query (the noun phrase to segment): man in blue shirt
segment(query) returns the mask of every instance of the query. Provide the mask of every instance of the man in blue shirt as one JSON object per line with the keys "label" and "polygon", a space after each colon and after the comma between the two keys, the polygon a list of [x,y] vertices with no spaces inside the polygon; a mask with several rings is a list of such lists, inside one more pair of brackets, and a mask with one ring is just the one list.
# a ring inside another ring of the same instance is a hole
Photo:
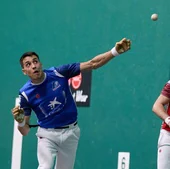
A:
{"label": "man in blue shirt", "polygon": [[37,122],[39,126],[36,134],[38,139],[38,146],[37,150],[39,166],[38,169],[52,169],[56,157],[56,169],[74,169],[74,164],[78,142],[80,135],[80,130],[77,123],[77,110],[76,105],[69,87],[68,80],[73,77],[79,75],[81,71],[96,69],[102,66],[108,62],[116,56],[129,50],[132,42],[124,37],[121,41],[117,42],[115,46],[109,51],[102,54],[98,55],[92,59],[86,62],[69,64],[64,65],[57,67],[52,67],[48,69],[42,69],[42,65],[40,61],[39,56],[34,52],[27,52],[22,55],[20,59],[20,63],[22,68],[23,73],[30,78],[27,82],[19,91],[20,104],[12,109],[12,111],[14,118],[18,123],[18,129],[23,136],[27,135],[30,130],[30,122],[31,111],[34,111],[37,117]]}

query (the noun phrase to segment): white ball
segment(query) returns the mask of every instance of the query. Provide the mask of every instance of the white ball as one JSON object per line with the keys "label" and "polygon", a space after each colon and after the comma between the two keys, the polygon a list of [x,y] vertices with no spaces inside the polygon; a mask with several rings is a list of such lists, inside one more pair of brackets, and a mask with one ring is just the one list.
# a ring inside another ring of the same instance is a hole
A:
{"label": "white ball", "polygon": [[152,20],[155,21],[158,19],[158,14],[152,14],[151,17]]}

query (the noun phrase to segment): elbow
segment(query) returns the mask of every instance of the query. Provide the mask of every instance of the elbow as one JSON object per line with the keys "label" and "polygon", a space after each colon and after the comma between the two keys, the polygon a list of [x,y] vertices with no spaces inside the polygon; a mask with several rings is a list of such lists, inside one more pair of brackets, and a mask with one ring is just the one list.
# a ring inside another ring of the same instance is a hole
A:
{"label": "elbow", "polygon": [[103,65],[99,63],[100,64],[93,64],[91,67],[91,69],[97,69],[101,67]]}
{"label": "elbow", "polygon": [[89,70],[97,69],[97,67],[96,63],[93,62],[93,60],[91,60],[88,62],[88,66]]}
{"label": "elbow", "polygon": [[152,112],[154,112],[155,108],[154,110],[154,105],[152,108]]}
{"label": "elbow", "polygon": [[158,108],[158,106],[155,102],[154,105],[152,107],[152,112],[155,113],[156,113],[156,112]]}
{"label": "elbow", "polygon": [[97,69],[102,66],[102,62],[95,62],[92,60],[90,60],[89,63],[89,67],[91,70],[96,69]]}
{"label": "elbow", "polygon": [[152,112],[155,112],[155,103],[152,107]]}

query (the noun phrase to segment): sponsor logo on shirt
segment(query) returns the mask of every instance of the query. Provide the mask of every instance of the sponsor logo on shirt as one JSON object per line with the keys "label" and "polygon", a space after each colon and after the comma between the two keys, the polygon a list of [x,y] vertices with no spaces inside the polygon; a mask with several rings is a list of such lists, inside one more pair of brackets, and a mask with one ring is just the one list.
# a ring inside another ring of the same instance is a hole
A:
{"label": "sponsor logo on shirt", "polygon": [[56,107],[54,106],[59,104],[60,106],[61,103],[57,101],[57,98],[55,96],[54,100],[50,101],[50,104],[48,106],[52,109],[53,109]]}
{"label": "sponsor logo on shirt", "polygon": [[60,85],[58,81],[56,81],[52,83],[52,90],[55,91],[58,87],[59,89]]}

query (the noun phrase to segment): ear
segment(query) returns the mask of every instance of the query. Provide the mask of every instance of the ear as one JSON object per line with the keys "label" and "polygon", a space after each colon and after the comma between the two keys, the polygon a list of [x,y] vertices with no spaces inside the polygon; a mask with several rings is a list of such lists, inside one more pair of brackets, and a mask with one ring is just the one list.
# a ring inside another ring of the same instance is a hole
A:
{"label": "ear", "polygon": [[22,70],[23,74],[26,75],[27,75],[25,70],[23,68]]}

